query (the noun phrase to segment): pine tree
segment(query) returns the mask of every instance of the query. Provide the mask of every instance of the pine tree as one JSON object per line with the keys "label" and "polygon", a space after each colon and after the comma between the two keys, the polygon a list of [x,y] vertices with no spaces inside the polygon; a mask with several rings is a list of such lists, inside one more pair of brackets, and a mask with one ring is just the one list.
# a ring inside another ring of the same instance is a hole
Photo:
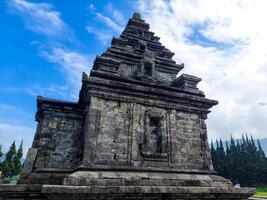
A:
{"label": "pine tree", "polygon": [[267,159],[263,150],[260,143],[259,138],[257,141],[258,150],[259,160],[259,165],[258,163],[260,170],[261,168],[261,173],[262,171],[263,175],[261,174],[258,176],[260,176],[259,178],[262,183],[267,183]]}
{"label": "pine tree", "polygon": [[229,176],[231,168],[231,162],[230,151],[227,139],[225,142],[226,146],[225,156],[225,160],[224,164],[225,168],[224,167],[225,173],[225,177],[229,178]]}
{"label": "pine tree", "polygon": [[213,166],[215,171],[217,170],[217,160],[216,151],[213,144],[213,141],[211,141],[211,154]]}
{"label": "pine tree", "polygon": [[234,183],[239,183],[240,185],[242,181],[241,180],[241,176],[244,172],[242,165],[243,167],[243,159],[242,148],[242,144],[240,144],[239,140],[236,140],[236,148],[234,154],[234,163],[235,161],[233,169],[234,171],[233,170],[233,175],[232,179]]}
{"label": "pine tree", "polygon": [[[2,171],[2,159],[1,159],[3,155],[2,149],[2,145],[0,145],[0,171]],[[1,175],[0,177],[1,179]]]}
{"label": "pine tree", "polygon": [[261,146],[259,139],[257,139],[257,141],[259,153],[262,158],[266,158],[265,154]]}
{"label": "pine tree", "polygon": [[246,143],[244,144],[245,148],[246,152],[245,150],[244,165],[243,163],[246,173],[242,175],[243,180],[243,184],[248,185],[256,185],[258,181],[257,174],[258,174],[260,169],[258,167],[258,159],[257,148],[255,145],[253,137],[251,135],[251,139],[249,141],[247,134],[246,137]]}
{"label": "pine tree", "polygon": [[219,144],[217,140],[216,142],[217,146],[216,150],[217,162],[218,163],[217,166],[217,170],[215,171],[219,172],[217,173],[223,176],[225,176],[225,164],[224,166],[225,158],[225,153],[224,149],[221,138],[219,141]]}
{"label": "pine tree", "polygon": [[235,177],[236,162],[235,158],[236,159],[235,155],[236,157],[236,147],[235,142],[231,134],[230,142],[230,146],[229,144],[228,151],[226,153],[227,171],[227,178],[231,179],[234,183],[234,180],[233,180],[236,176]]}
{"label": "pine tree", "polygon": [[216,143],[216,148],[213,147],[213,148],[214,149],[212,153],[213,159],[212,157],[213,162],[214,170],[218,172],[220,167],[220,163],[219,162],[220,158],[218,152],[219,144],[217,139],[215,143]]}
{"label": "pine tree", "polygon": [[0,160],[3,155],[2,149],[2,145],[0,145]]}
{"label": "pine tree", "polygon": [[226,141],[226,151],[224,151],[221,139],[220,141],[216,140],[216,146],[217,144],[216,150],[212,143],[212,159],[215,164],[214,167],[218,174],[225,177],[230,179],[234,184],[239,183],[243,186],[258,186],[256,185],[267,183],[267,159],[258,139],[258,145],[255,144],[255,140],[251,135],[250,140],[246,134],[245,138],[243,135],[241,140],[234,141],[233,137],[231,135],[230,145],[228,145],[228,141]]}
{"label": "pine tree", "polygon": [[13,174],[14,164],[13,160],[15,155],[16,155],[16,147],[15,140],[10,147],[9,151],[7,152],[6,157],[3,163],[3,176],[6,177],[11,177]]}
{"label": "pine tree", "polygon": [[16,155],[14,157],[14,166],[13,175],[19,175],[22,169],[22,166],[21,159],[23,155],[23,141],[21,141],[21,143],[17,152],[16,151]]}

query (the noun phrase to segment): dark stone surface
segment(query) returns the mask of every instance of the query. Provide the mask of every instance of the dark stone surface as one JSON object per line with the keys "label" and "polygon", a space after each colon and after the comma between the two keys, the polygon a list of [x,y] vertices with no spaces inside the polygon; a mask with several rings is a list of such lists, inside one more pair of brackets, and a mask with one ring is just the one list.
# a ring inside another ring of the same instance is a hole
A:
{"label": "dark stone surface", "polygon": [[209,146],[207,140],[207,129],[205,121],[210,108],[219,102],[208,99],[196,86],[202,79],[191,75],[183,74],[176,78],[177,73],[184,68],[183,64],[177,64],[172,58],[174,54],[159,42],[159,38],[149,31],[149,25],[141,19],[140,14],[135,13],[120,36],[112,39],[111,46],[100,56],[96,57],[90,76],[84,73],[78,102],[69,102],[49,99],[39,96],[37,100],[38,110],[36,114],[37,128],[32,147],[28,153],[20,184],[16,186],[0,186],[2,199],[14,198],[29,199],[155,199],[242,199],[252,195],[255,190],[250,188],[233,188],[230,181],[216,175],[212,165]]}

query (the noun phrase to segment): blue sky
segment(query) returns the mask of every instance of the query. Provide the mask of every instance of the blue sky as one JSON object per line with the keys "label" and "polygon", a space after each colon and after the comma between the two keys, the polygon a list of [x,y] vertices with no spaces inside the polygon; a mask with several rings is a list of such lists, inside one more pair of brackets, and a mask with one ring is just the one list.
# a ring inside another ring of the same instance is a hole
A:
{"label": "blue sky", "polygon": [[193,0],[189,1],[181,0],[166,1],[162,0],[147,0],[133,1],[127,0],[113,1],[103,0],[99,1],[81,0],[76,2],[56,0],[2,0],[0,4],[0,136],[0,142],[6,150],[14,139],[19,143],[23,138],[26,153],[27,148],[31,145],[36,125],[34,118],[36,110],[36,95],[52,98],[76,101],[80,87],[82,70],[89,73],[95,56],[100,54],[108,47],[113,36],[119,36],[128,19],[134,11],[138,11],[147,22],[151,24],[151,29],[160,37],[162,43],[176,53],[174,59],[179,63],[185,63],[185,70],[181,73],[187,73],[199,76],[203,81],[199,86],[210,98],[219,100],[220,104],[213,109],[208,121],[209,138],[229,138],[231,134],[235,137],[240,137],[244,132],[259,138],[267,137],[267,93],[265,87],[267,83],[267,37],[267,29],[265,24],[267,4],[264,0],[249,1],[243,0],[231,1]]}
{"label": "blue sky", "polygon": [[[34,120],[34,116],[36,111],[36,98],[38,94],[46,97],[76,101],[79,92],[81,73],[83,71],[90,71],[91,65],[95,56],[101,54],[107,47],[113,35],[117,36],[131,15],[134,9],[134,4],[128,2],[128,0],[111,2],[107,1],[80,1],[74,4],[69,1],[14,1],[0,1],[0,19],[1,23],[0,30],[0,92],[0,142],[5,150],[15,138],[17,142],[24,138],[25,149],[31,145],[36,124]],[[109,19],[113,17],[116,21],[113,25]],[[97,34],[98,29],[103,36]]]}

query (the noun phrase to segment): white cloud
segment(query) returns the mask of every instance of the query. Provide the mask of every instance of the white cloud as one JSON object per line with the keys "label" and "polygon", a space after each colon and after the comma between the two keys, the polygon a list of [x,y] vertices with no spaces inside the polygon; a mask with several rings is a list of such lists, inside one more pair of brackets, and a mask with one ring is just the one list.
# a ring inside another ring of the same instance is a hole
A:
{"label": "white cloud", "polygon": [[98,21],[102,22],[102,25],[104,25],[104,28],[100,28],[93,25],[87,25],[85,29],[90,33],[95,35],[98,40],[100,41],[105,45],[109,42],[110,42],[113,36],[119,34],[123,31],[125,21],[123,16],[121,12],[119,10],[115,9],[113,5],[109,2],[105,7],[103,13],[98,12],[93,4],[91,4],[87,7],[89,11],[93,14]]}
{"label": "white cloud", "polygon": [[8,110],[12,110],[16,109],[14,106],[2,103],[0,103],[0,109],[3,110],[1,109]]}
{"label": "white cloud", "polygon": [[23,140],[23,157],[25,157],[29,147],[31,147],[32,140],[34,135],[35,129],[29,127],[21,126],[15,125],[17,124],[0,123],[0,145],[2,145],[2,150],[3,152],[7,152],[12,142],[15,140],[17,146],[17,148],[22,140]]}
{"label": "white cloud", "polygon": [[75,95],[75,99],[76,99],[81,85],[81,81],[82,73],[83,72],[89,73],[89,71],[92,66],[92,60],[90,56],[88,55],[84,55],[78,52],[66,50],[61,48],[54,48],[50,51],[44,51],[40,54],[44,57],[49,61],[58,64],[61,68],[63,73],[66,77],[66,79],[68,82],[68,88],[71,88],[73,91],[73,98]]}
{"label": "white cloud", "polygon": [[86,29],[88,33],[93,33],[94,31],[94,29],[90,26],[86,26]]}
{"label": "white cloud", "polygon": [[[35,3],[24,0],[10,0],[6,2],[10,12],[17,14],[23,18],[27,28],[34,32],[49,37],[44,43],[36,40],[31,42],[32,45],[37,45],[41,55],[50,62],[58,64],[66,78],[67,86],[53,85],[49,85],[44,89],[38,84],[29,87],[19,88],[11,88],[11,89],[20,91],[34,96],[41,95],[65,98],[70,97],[73,99],[77,99],[77,95],[80,88],[82,71],[88,72],[91,66],[90,58],[87,56],[72,50],[65,50],[66,44],[63,43],[62,38],[67,39],[79,45],[79,41],[75,39],[75,36],[69,26],[62,20],[60,12],[56,11],[52,4],[48,3]],[[94,7],[92,4],[89,8],[93,11]],[[66,93],[65,93],[70,90],[72,91]]]}
{"label": "white cloud", "polygon": [[123,27],[119,25],[114,21],[110,18],[98,12],[97,11],[96,15],[98,18],[100,20],[109,27],[113,29],[116,32],[120,33],[123,29]]}
{"label": "white cloud", "polygon": [[[32,84],[32,85],[24,87],[7,87],[2,89],[3,91],[19,93],[23,93],[34,97],[40,96],[44,96],[54,98],[62,98],[70,100],[73,99],[77,99],[77,91],[73,93],[70,93],[70,85],[64,85],[52,84],[46,85]],[[0,102],[0,108],[7,109],[9,108],[9,105],[1,104]],[[15,107],[13,107],[13,109],[18,109]],[[12,107],[10,105],[10,111]]]}
{"label": "white cloud", "polygon": [[213,108],[208,121],[208,131],[210,139],[223,138],[229,138],[231,133],[236,137],[240,137],[242,133],[248,133],[261,138],[266,137],[267,127],[266,119],[267,113],[267,106],[261,106],[267,102],[267,93],[265,87],[267,83],[267,27],[265,25],[267,2],[263,0],[250,1],[248,0],[220,0],[216,1],[210,0],[192,0],[188,1],[178,0],[169,1],[159,0],[150,1],[146,0],[139,0],[139,8],[143,16],[150,25],[152,30],[160,37],[162,43],[176,53],[175,58],[176,61],[185,63],[185,68],[183,72],[199,76],[203,79],[200,87],[206,94],[208,98],[219,100],[219,105]]}
{"label": "white cloud", "polygon": [[122,24],[126,21],[125,20],[122,13],[120,13],[122,12],[114,8],[114,6],[110,3],[108,3],[106,7],[105,7],[108,12],[111,13],[112,16],[117,23]]}
{"label": "white cloud", "polygon": [[56,36],[65,37],[65,38],[70,36],[71,32],[67,25],[64,22],[61,18],[61,14],[53,8],[52,4],[46,3],[34,3],[24,0],[8,0],[7,2],[9,10],[12,12],[17,14],[23,18],[25,22],[26,28],[31,30],[34,32],[42,34],[46,36],[52,37]]}
{"label": "white cloud", "polygon": [[94,28],[90,26],[86,26],[86,28],[84,29],[86,29],[88,33],[90,33],[94,34],[97,39],[102,43],[106,45],[107,44],[109,43],[107,42],[110,42],[113,36],[112,32],[108,30],[105,30],[105,31]]}

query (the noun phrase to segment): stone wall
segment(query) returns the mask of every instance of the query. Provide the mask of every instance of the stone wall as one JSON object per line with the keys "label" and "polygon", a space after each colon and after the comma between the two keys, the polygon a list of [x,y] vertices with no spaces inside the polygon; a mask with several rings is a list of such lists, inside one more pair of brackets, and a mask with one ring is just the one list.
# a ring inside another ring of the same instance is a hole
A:
{"label": "stone wall", "polygon": [[174,110],[170,115],[171,142],[172,154],[171,159],[172,157],[172,163],[173,167],[178,168],[187,169],[212,170],[212,164],[211,164],[209,148],[207,142],[207,134],[205,120],[200,117],[202,116],[194,113],[187,113]]}
{"label": "stone wall", "polygon": [[85,140],[89,140],[85,144],[85,150],[87,158],[92,165],[101,165],[118,166],[122,165],[145,169],[150,169],[154,167],[158,169],[167,169],[171,168],[179,170],[212,170],[208,147],[206,142],[207,136],[205,123],[200,114],[183,112],[172,109],[159,108],[155,106],[147,106],[142,104],[102,99],[97,97],[91,97],[88,118],[88,125],[85,135]]}
{"label": "stone wall", "polygon": [[32,147],[38,149],[37,155],[34,167],[34,169],[50,168],[63,169],[71,169],[75,168],[79,160],[79,147],[81,140],[81,126],[82,120],[81,112],[79,109],[67,104],[52,104],[48,102],[43,102],[38,104],[38,111],[36,120],[38,121],[37,132],[36,132]]}
{"label": "stone wall", "polygon": [[98,98],[92,97],[90,103],[89,117],[87,118],[88,122],[87,134],[85,139],[88,139],[90,144],[85,146],[85,150],[84,151],[89,153],[89,159],[95,164],[114,164],[119,165],[121,164],[126,165],[128,160],[127,156],[128,144],[130,139],[128,133],[129,124],[128,117],[128,105],[129,104],[110,100],[108,101]]}

